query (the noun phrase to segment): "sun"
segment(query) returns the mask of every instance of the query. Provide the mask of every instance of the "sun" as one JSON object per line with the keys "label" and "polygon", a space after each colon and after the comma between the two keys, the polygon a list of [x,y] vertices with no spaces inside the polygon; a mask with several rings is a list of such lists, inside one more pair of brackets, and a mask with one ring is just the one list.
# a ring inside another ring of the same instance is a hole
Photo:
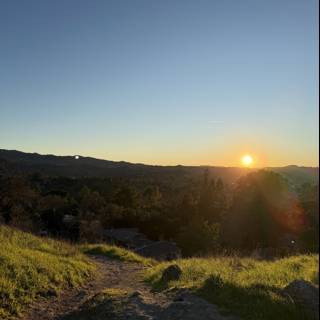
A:
{"label": "sun", "polygon": [[248,155],[244,155],[241,160],[243,165],[247,167],[251,166],[253,163],[253,157],[251,155],[247,154]]}

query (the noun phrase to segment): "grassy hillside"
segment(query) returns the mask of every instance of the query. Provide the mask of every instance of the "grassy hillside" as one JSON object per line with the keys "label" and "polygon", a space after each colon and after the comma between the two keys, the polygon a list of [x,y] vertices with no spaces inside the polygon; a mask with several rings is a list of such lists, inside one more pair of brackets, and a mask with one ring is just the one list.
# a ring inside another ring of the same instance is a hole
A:
{"label": "grassy hillside", "polygon": [[40,295],[45,296],[71,286],[76,286],[82,283],[85,279],[89,277],[94,268],[83,254],[76,248],[61,242],[36,237],[29,234],[0,225],[0,319],[9,319],[13,316],[19,314],[23,309],[25,305]]}
{"label": "grassy hillside", "polygon": [[317,283],[318,281],[318,268],[319,258],[315,255],[303,255],[283,259],[272,262],[263,262],[250,259],[233,258],[227,257],[223,258],[200,258],[180,260],[176,262],[181,268],[183,272],[182,276],[180,280],[167,283],[162,283],[161,278],[162,272],[170,263],[163,263],[156,266],[149,270],[146,277],[147,281],[151,283],[156,290],[161,290],[173,288],[189,288],[209,301],[216,304],[223,309],[228,310],[238,315],[243,319],[254,320],[280,319],[285,320],[304,319],[302,312],[295,307],[293,303],[284,298],[280,294],[280,290],[292,281],[296,279],[303,279]]}
{"label": "grassy hillside", "polygon": [[175,262],[180,266],[183,272],[180,280],[167,283],[161,281],[162,272],[170,263],[157,263],[152,260],[141,257],[127,250],[113,246],[101,244],[72,246],[62,242],[40,238],[31,235],[5,226],[0,226],[0,319],[10,319],[14,316],[19,314],[28,303],[40,296],[49,296],[66,288],[79,285],[87,279],[94,272],[94,267],[82,253],[100,255],[121,261],[139,263],[149,267],[146,271],[146,280],[157,290],[188,288],[209,301],[216,304],[223,310],[238,315],[245,320],[264,320],[271,319],[296,320],[305,318],[301,311],[290,301],[279,294],[281,289],[295,279],[304,279],[318,284],[318,267],[319,259],[317,255],[300,255],[271,262],[235,257],[225,257],[182,259]]}

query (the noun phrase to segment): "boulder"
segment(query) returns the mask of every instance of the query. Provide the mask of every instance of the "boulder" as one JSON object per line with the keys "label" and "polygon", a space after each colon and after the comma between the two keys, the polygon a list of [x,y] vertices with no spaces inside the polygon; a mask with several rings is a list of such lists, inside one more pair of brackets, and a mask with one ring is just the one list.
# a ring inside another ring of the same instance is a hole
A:
{"label": "boulder", "polygon": [[295,304],[303,309],[307,315],[313,319],[319,319],[319,288],[311,283],[303,280],[296,280],[292,282],[287,286],[283,289],[282,293],[286,296],[291,298]]}
{"label": "boulder", "polygon": [[177,280],[179,280],[182,273],[182,271],[180,267],[176,264],[172,265],[171,265],[168,267],[163,271],[161,281],[167,282]]}
{"label": "boulder", "polygon": [[143,256],[156,259],[159,260],[167,260],[165,261],[173,260],[177,259],[181,257],[181,252],[180,250],[175,243],[166,241],[157,241],[159,242],[154,242],[151,244],[135,250],[136,253]]}
{"label": "boulder", "polygon": [[107,242],[112,243],[123,246],[132,250],[143,247],[147,245],[149,245],[153,243],[154,242],[146,238],[146,236],[139,232],[138,229],[134,228],[120,228],[118,229],[105,229],[102,234],[103,234],[103,239]]}
{"label": "boulder", "polygon": [[160,320],[237,320],[239,319],[231,315],[225,314],[221,314],[216,306],[211,304],[203,299],[192,294],[187,292],[179,295],[165,308],[154,318]]}

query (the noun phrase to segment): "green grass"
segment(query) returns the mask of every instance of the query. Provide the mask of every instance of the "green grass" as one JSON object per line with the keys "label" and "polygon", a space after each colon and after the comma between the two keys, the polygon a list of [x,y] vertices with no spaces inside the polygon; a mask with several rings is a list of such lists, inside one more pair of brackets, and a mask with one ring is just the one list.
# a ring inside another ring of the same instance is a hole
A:
{"label": "green grass", "polygon": [[[319,259],[317,255],[301,255],[282,259],[272,262],[266,262],[249,259],[234,257],[206,258],[199,258],[179,260],[175,262],[159,264],[148,270],[146,276],[146,281],[150,283],[154,289],[159,291],[172,288],[188,288],[209,301],[218,305],[222,311],[228,311],[239,316],[243,319],[252,320],[267,320],[274,319],[291,320],[306,319],[305,315],[292,302],[285,298],[280,294],[280,290],[292,281],[296,279],[304,279],[316,283],[318,282],[318,267]],[[168,265],[176,262],[181,268],[183,272],[180,280],[167,283],[162,283],[161,278],[162,272]]]}
{"label": "green grass", "polygon": [[151,266],[155,264],[155,261],[151,259],[143,257],[123,248],[118,247],[114,245],[100,244],[86,244],[79,247],[81,251],[86,254],[99,255],[104,256],[110,259],[113,259],[125,262],[129,262],[138,263],[142,264],[146,266]]}
{"label": "green grass", "polygon": [[[273,319],[292,320],[305,319],[305,315],[289,300],[283,297],[280,293],[281,289],[295,279],[303,279],[318,284],[318,267],[319,259],[317,255],[303,255],[286,258],[271,262],[235,257],[200,258],[184,259],[168,263],[157,263],[153,260],[142,257],[128,250],[111,245],[99,244],[72,246],[62,242],[41,238],[7,227],[0,225],[0,319],[10,319],[20,314],[26,305],[38,297],[47,295],[49,291],[59,291],[82,283],[94,272],[94,267],[83,253],[103,256],[125,262],[139,263],[151,267],[146,270],[146,281],[150,283],[154,289],[159,291],[173,288],[187,288],[220,307],[222,311],[226,311],[239,316],[244,320],[266,320]],[[108,301],[130,293],[112,289],[104,291],[90,302],[90,316],[86,313],[87,319],[93,319],[107,308],[111,307]],[[180,280],[167,283],[161,281],[162,272],[168,265],[176,262],[181,268],[183,272]],[[112,306],[111,314],[118,312]]]}
{"label": "green grass", "polygon": [[82,283],[90,276],[94,269],[94,267],[89,261],[77,248],[62,242],[41,238],[4,226],[0,226],[0,319],[9,319],[21,313],[26,305],[38,297],[47,295],[49,291],[54,292],[58,292],[63,289],[76,286]]}

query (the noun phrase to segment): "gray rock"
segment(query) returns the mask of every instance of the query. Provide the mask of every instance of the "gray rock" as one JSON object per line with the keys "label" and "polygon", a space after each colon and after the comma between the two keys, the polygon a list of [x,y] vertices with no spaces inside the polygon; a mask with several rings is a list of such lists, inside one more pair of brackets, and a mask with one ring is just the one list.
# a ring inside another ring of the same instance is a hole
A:
{"label": "gray rock", "polygon": [[301,307],[305,312],[308,315],[314,319],[319,319],[319,288],[311,283],[303,280],[296,280],[292,282],[287,286],[283,289],[282,293],[286,296],[291,298],[297,306]]}
{"label": "gray rock", "polygon": [[105,241],[109,242],[113,242],[117,244],[125,245],[129,245],[132,240],[136,237],[138,237],[142,236],[138,231],[138,229],[134,228],[120,228],[118,229],[107,229],[103,230],[103,237]]}
{"label": "gray rock", "polygon": [[141,233],[135,228],[120,228],[118,229],[107,229],[103,230],[102,235],[103,240],[109,243],[116,244],[122,246],[134,251],[138,254],[147,257],[159,260],[164,260],[168,261],[177,259],[181,257],[181,251],[178,247],[174,242],[166,241],[153,241],[149,240],[146,236]]}
{"label": "gray rock", "polygon": [[159,260],[173,260],[177,259],[181,257],[181,252],[177,245],[173,242],[163,241],[159,241],[135,250],[136,253],[143,256],[156,259]]}
{"label": "gray rock", "polygon": [[182,272],[181,268],[178,265],[174,264],[175,265],[171,265],[168,267],[163,271],[161,281],[166,282],[170,281],[179,280],[181,276]]}
{"label": "gray rock", "polygon": [[187,292],[181,294],[160,313],[156,319],[163,320],[239,320],[235,317],[230,315],[222,315],[219,311],[216,306],[209,303],[201,298]]}

